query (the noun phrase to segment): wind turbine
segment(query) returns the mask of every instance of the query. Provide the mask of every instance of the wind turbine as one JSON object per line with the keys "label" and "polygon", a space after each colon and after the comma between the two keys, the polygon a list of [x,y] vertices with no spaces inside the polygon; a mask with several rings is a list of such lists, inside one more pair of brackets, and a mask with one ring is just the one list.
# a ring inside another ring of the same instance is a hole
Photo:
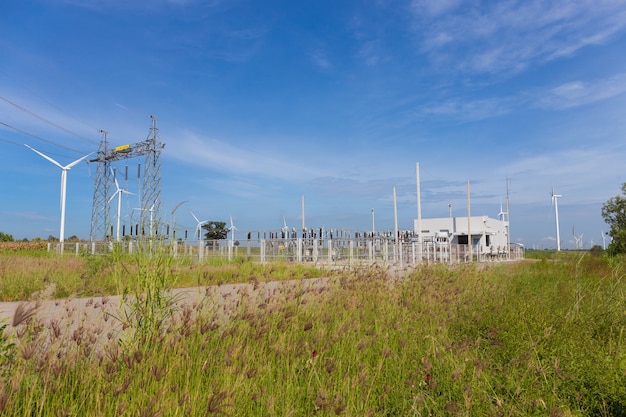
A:
{"label": "wind turbine", "polygon": [[111,172],[113,173],[114,182],[116,187],[116,191],[111,197],[108,202],[110,204],[117,194],[118,196],[117,222],[116,239],[119,243],[120,239],[120,224],[121,214],[122,198],[122,194],[125,193],[130,195],[134,195],[134,194],[125,190],[120,187],[115,175],[115,173],[111,168]]}
{"label": "wind turbine", "polygon": [[553,204],[555,209],[556,231],[556,235],[557,251],[561,251],[560,244],[560,232],[559,228],[558,207],[558,198],[562,198],[562,195],[558,194],[554,194],[554,189],[552,189],[551,196],[552,200],[552,204]]}
{"label": "wind turbine", "polygon": [[601,233],[603,245],[603,249],[606,250],[606,238],[605,234],[602,229],[601,232]]}
{"label": "wind turbine", "polygon": [[88,157],[93,154],[93,152],[88,154],[73,162],[65,166],[63,166],[55,160],[35,149],[26,144],[23,145],[25,146],[41,156],[58,167],[62,170],[61,179],[60,203],[61,209],[60,238],[59,239],[62,246],[64,241],[65,225],[65,218],[66,196],[67,173],[71,168],[87,158]]}
{"label": "wind turbine", "polygon": [[205,224],[208,223],[208,220],[202,221],[199,220],[191,210],[190,211],[190,212],[194,219],[196,220],[197,224],[195,232],[195,236],[196,235],[199,241],[201,237],[200,234],[201,227]]}
{"label": "wind turbine", "polygon": [[[284,215],[283,217],[283,228],[281,229],[283,234],[283,237],[288,237],[289,229],[286,223],[286,220]],[[232,218],[231,220],[231,225],[232,223]]]}
{"label": "wind turbine", "polygon": [[579,249],[583,249],[583,244],[582,239],[584,234],[580,234],[579,236],[574,236],[575,240],[576,249],[579,250]]}
{"label": "wind turbine", "polygon": [[[134,208],[133,210],[145,211],[149,211],[150,213],[150,229],[149,231],[151,238],[153,234],[153,214],[155,206],[155,204],[153,204],[150,209],[140,208]],[[143,229],[143,223],[142,225],[142,231]]]}
{"label": "wind turbine", "polygon": [[231,232],[231,245],[232,247],[235,237],[235,230],[239,230],[234,226],[232,215],[230,217],[230,225],[229,229]]}
{"label": "wind turbine", "polygon": [[500,221],[505,221],[505,217],[506,213],[503,210],[502,201],[500,201],[500,213],[499,211],[498,216]]}

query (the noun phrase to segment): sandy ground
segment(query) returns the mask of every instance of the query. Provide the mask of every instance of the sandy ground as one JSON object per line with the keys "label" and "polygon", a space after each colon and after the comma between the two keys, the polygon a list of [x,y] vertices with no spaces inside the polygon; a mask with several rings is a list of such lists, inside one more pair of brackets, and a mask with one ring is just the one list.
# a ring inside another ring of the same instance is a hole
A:
{"label": "sandy ground", "polygon": [[[121,337],[124,330],[123,319],[126,309],[120,306],[120,300],[118,296],[58,299],[50,299],[46,293],[53,293],[53,288],[29,301],[0,303],[0,321],[8,324],[5,333],[18,334],[28,321],[36,320],[43,332],[51,333],[55,339],[77,339],[86,336],[101,345],[106,344],[106,340],[115,340]],[[257,306],[278,302],[290,294],[304,295],[317,293],[328,287],[329,278],[312,279],[251,284],[232,284],[216,286],[176,289],[171,292],[176,314],[180,315],[190,311],[195,314],[200,311],[207,313],[215,320],[226,320],[235,312],[244,296],[247,303]],[[29,320],[21,320],[27,316]]]}

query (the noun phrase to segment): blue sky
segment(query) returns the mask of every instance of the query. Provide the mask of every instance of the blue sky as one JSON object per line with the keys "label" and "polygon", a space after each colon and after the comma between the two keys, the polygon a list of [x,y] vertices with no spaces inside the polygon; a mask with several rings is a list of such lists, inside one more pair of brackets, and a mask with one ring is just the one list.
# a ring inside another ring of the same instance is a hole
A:
{"label": "blue sky", "polygon": [[[176,213],[176,223],[196,227],[189,209],[202,219],[227,221],[231,214],[239,231],[280,229],[285,218],[289,226],[301,226],[301,198],[304,194],[306,227],[370,230],[373,207],[377,229],[393,229],[393,185],[397,187],[399,227],[410,228],[416,215],[415,162],[420,162],[423,217],[446,217],[451,203],[454,216],[467,216],[466,181],[471,183],[472,214],[497,217],[509,187],[512,240],[533,247],[555,247],[555,224],[551,206],[551,189],[560,194],[559,211],[563,248],[573,247],[572,228],[586,243],[601,244],[601,204],[617,194],[626,178],[626,2],[614,0],[540,1],[389,0],[336,2],[148,0],[8,0],[0,13],[0,230],[20,238],[59,236],[59,169],[23,146],[24,142],[66,164],[97,148],[102,128],[113,146],[145,140],[150,128],[149,115],[156,115],[163,143],[162,192],[164,218],[179,201],[188,200]],[[68,172],[66,236],[89,237],[95,166],[81,163]],[[138,204],[131,195],[124,203],[124,215]],[[136,179],[124,185],[136,193]],[[139,161],[129,160],[131,173]]]}

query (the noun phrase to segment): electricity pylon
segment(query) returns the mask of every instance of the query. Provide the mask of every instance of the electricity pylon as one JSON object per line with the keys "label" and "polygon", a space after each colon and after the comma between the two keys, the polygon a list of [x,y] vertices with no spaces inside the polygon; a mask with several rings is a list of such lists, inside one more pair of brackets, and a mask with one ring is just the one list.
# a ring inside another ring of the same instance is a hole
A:
{"label": "electricity pylon", "polygon": [[152,121],[150,130],[146,141],[123,145],[113,148],[108,148],[107,132],[101,131],[103,135],[96,158],[89,161],[97,164],[92,210],[91,229],[91,241],[110,238],[111,230],[110,211],[109,207],[110,191],[113,180],[110,166],[113,161],[143,157],[143,177],[141,171],[141,163],[138,169],[138,174],[141,178],[141,188],[140,192],[141,204],[141,235],[145,237],[154,237],[158,235],[159,226],[161,222],[161,153],[164,146],[159,137],[156,116],[150,116]]}

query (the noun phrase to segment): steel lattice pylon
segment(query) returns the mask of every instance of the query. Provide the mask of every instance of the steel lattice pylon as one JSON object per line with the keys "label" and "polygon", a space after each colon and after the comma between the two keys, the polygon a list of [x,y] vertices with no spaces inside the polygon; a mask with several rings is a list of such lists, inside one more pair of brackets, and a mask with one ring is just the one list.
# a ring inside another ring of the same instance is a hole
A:
{"label": "steel lattice pylon", "polygon": [[102,137],[96,159],[90,160],[90,162],[97,162],[96,175],[94,186],[94,191],[92,207],[91,228],[90,237],[91,241],[98,240],[98,237],[104,239],[108,233],[108,228],[110,223],[109,212],[109,202],[111,180],[110,175],[110,168],[111,162],[106,158],[108,149],[107,132],[101,129]]}
{"label": "steel lattice pylon", "polygon": [[[93,202],[92,207],[91,232],[90,241],[105,240],[111,237],[111,225],[109,204],[111,195],[110,191],[114,181],[111,168],[111,163],[118,160],[144,157],[143,164],[143,174],[140,193],[141,200],[140,217],[141,236],[148,237],[155,237],[159,235],[159,228],[161,224],[161,179],[160,175],[161,163],[161,152],[164,146],[159,137],[156,116],[151,116],[152,122],[147,140],[130,145],[124,145],[108,149],[107,132],[101,131],[103,134],[97,157],[89,162],[97,163]],[[141,164],[138,170],[141,171]]]}

